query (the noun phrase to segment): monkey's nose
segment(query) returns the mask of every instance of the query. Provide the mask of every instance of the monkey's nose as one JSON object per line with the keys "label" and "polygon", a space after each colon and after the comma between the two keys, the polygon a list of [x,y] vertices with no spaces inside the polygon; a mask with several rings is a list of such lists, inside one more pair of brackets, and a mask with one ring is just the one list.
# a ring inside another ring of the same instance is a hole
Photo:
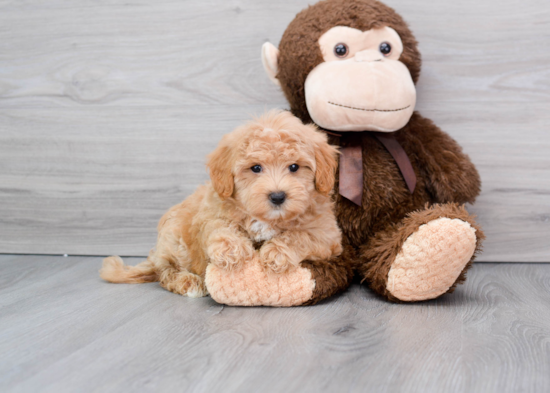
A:
{"label": "monkey's nose", "polygon": [[364,50],[356,53],[354,57],[356,62],[367,62],[380,61],[383,59],[383,55],[377,50],[371,50],[373,49],[369,50]]}
{"label": "monkey's nose", "polygon": [[284,203],[286,196],[285,192],[274,192],[269,194],[269,199],[274,205],[278,206]]}

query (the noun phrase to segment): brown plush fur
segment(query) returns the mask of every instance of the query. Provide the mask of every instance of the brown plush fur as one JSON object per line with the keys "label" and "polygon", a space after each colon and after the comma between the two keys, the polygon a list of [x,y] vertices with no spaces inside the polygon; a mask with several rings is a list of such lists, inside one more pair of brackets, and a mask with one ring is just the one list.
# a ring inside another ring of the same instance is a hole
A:
{"label": "brown plush fur", "polygon": [[[429,120],[415,113],[404,128],[394,133],[410,159],[417,178],[417,184],[414,193],[410,193],[395,161],[381,143],[370,133],[364,133],[362,140],[364,181],[362,209],[340,195],[335,193],[337,208],[337,216],[344,234],[348,236],[350,243],[355,247],[360,247],[376,233],[384,229],[391,223],[396,223],[413,211],[422,209],[426,204],[454,202],[460,204],[473,203],[480,190],[480,178],[474,166],[458,144]],[[336,145],[347,146],[348,142],[346,136],[340,137],[329,135],[330,142]]]}
{"label": "brown plush fur", "polygon": [[[407,125],[394,133],[410,159],[417,178],[417,186],[412,196],[393,158],[375,137],[368,132],[361,133],[362,142],[364,185],[362,207],[357,206],[335,192],[336,214],[344,236],[344,252],[335,266],[341,266],[340,273],[330,273],[334,276],[345,277],[349,266],[353,266],[370,285],[373,290],[393,301],[398,300],[386,290],[388,272],[405,239],[427,221],[441,217],[459,218],[471,224],[476,230],[477,239],[476,252],[480,250],[483,233],[460,204],[473,203],[480,190],[481,183],[477,170],[458,144],[431,121],[415,112]],[[312,69],[323,61],[318,42],[320,36],[334,26],[347,26],[365,31],[374,27],[388,26],[397,31],[403,41],[404,51],[400,59],[408,68],[415,83],[420,73],[421,60],[416,41],[403,19],[390,8],[375,0],[326,0],[318,3],[300,12],[287,28],[280,43],[279,71],[277,77],[290,104],[292,112],[305,122],[311,121],[305,102],[304,85],[307,76]],[[348,146],[351,136],[343,132],[341,137],[327,130],[330,142],[335,145]],[[472,258],[449,291],[465,280],[465,274],[476,254]],[[338,291],[349,281],[343,280],[331,283],[338,289],[323,287],[324,291]]]}
{"label": "brown plush fur", "polygon": [[[263,267],[282,274],[307,259],[309,264],[328,264],[326,272],[331,273],[330,260],[342,252],[340,231],[336,223],[330,194],[333,189],[337,150],[326,143],[328,138],[311,125],[306,125],[288,112],[271,112],[258,120],[247,124],[224,136],[218,147],[209,157],[211,183],[199,187],[196,192],[181,203],[171,208],[161,219],[158,226],[158,238],[156,246],[146,261],[136,266],[125,266],[119,257],[106,258],[99,275],[107,281],[119,283],[135,283],[157,281],[166,289],[179,294],[195,297],[207,294],[204,280],[207,264],[211,263],[222,269],[236,269],[253,260],[258,260]],[[286,193],[286,200],[278,207],[269,201],[270,193]],[[261,171],[256,173],[250,169],[261,164]],[[297,171],[289,171],[292,164],[300,165]],[[323,279],[333,279],[327,276],[319,279],[321,287]],[[261,243],[259,250],[254,247]]]}
{"label": "brown plush fur", "polygon": [[[485,237],[479,227],[463,206],[453,203],[446,204],[436,204],[408,214],[406,218],[397,224],[390,224],[386,230],[381,230],[360,247],[360,257],[364,262],[358,269],[362,276],[372,289],[393,301],[400,302],[386,288],[388,273],[392,264],[404,243],[422,225],[441,217],[456,218],[469,223],[476,231],[478,239],[474,256],[481,252],[481,241]],[[464,282],[466,278],[466,272],[473,261],[473,258],[468,264],[454,284],[447,292],[453,292],[456,286]]]}
{"label": "brown plush fur", "polygon": [[307,261],[302,262],[301,266],[310,270],[312,275],[312,279],[315,280],[315,288],[311,299],[303,305],[312,305],[324,299],[341,292],[348,287],[354,277],[353,262],[356,258],[355,251],[352,247],[348,247],[344,246],[342,254],[329,260]]}

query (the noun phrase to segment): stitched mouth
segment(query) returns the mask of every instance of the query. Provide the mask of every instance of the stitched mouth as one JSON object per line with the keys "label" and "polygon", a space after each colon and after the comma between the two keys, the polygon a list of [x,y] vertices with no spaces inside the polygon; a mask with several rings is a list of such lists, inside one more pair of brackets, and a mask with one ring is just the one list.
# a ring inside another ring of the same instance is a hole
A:
{"label": "stitched mouth", "polygon": [[328,104],[349,109],[364,111],[369,112],[396,112],[404,110],[410,108],[410,105],[407,106],[402,108],[394,109],[368,109],[353,107],[335,103],[329,101]]}

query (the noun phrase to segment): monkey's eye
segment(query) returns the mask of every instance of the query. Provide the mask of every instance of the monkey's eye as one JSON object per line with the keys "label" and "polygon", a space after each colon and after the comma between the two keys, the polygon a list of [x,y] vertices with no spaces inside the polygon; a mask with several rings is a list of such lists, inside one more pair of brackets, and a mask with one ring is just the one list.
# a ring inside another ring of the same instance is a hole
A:
{"label": "monkey's eye", "polygon": [[385,56],[388,56],[391,52],[392,49],[390,44],[386,42],[384,42],[380,44],[379,49],[381,53]]}
{"label": "monkey's eye", "polygon": [[349,49],[347,45],[343,43],[338,43],[334,48],[334,52],[336,56],[342,58],[346,56],[348,54],[349,50]]}
{"label": "monkey's eye", "polygon": [[297,164],[293,164],[289,166],[290,173],[291,172],[297,172],[299,168],[299,165]]}
{"label": "monkey's eye", "polygon": [[251,167],[251,170],[255,173],[260,173],[262,171],[262,167],[259,165],[255,165]]}

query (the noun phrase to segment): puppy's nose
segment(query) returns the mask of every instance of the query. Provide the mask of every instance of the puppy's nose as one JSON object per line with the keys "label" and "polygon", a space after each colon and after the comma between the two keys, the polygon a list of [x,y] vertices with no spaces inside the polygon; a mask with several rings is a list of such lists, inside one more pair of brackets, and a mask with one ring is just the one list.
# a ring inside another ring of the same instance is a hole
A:
{"label": "puppy's nose", "polygon": [[280,205],[285,202],[286,196],[285,192],[274,192],[269,194],[269,200],[275,205]]}

